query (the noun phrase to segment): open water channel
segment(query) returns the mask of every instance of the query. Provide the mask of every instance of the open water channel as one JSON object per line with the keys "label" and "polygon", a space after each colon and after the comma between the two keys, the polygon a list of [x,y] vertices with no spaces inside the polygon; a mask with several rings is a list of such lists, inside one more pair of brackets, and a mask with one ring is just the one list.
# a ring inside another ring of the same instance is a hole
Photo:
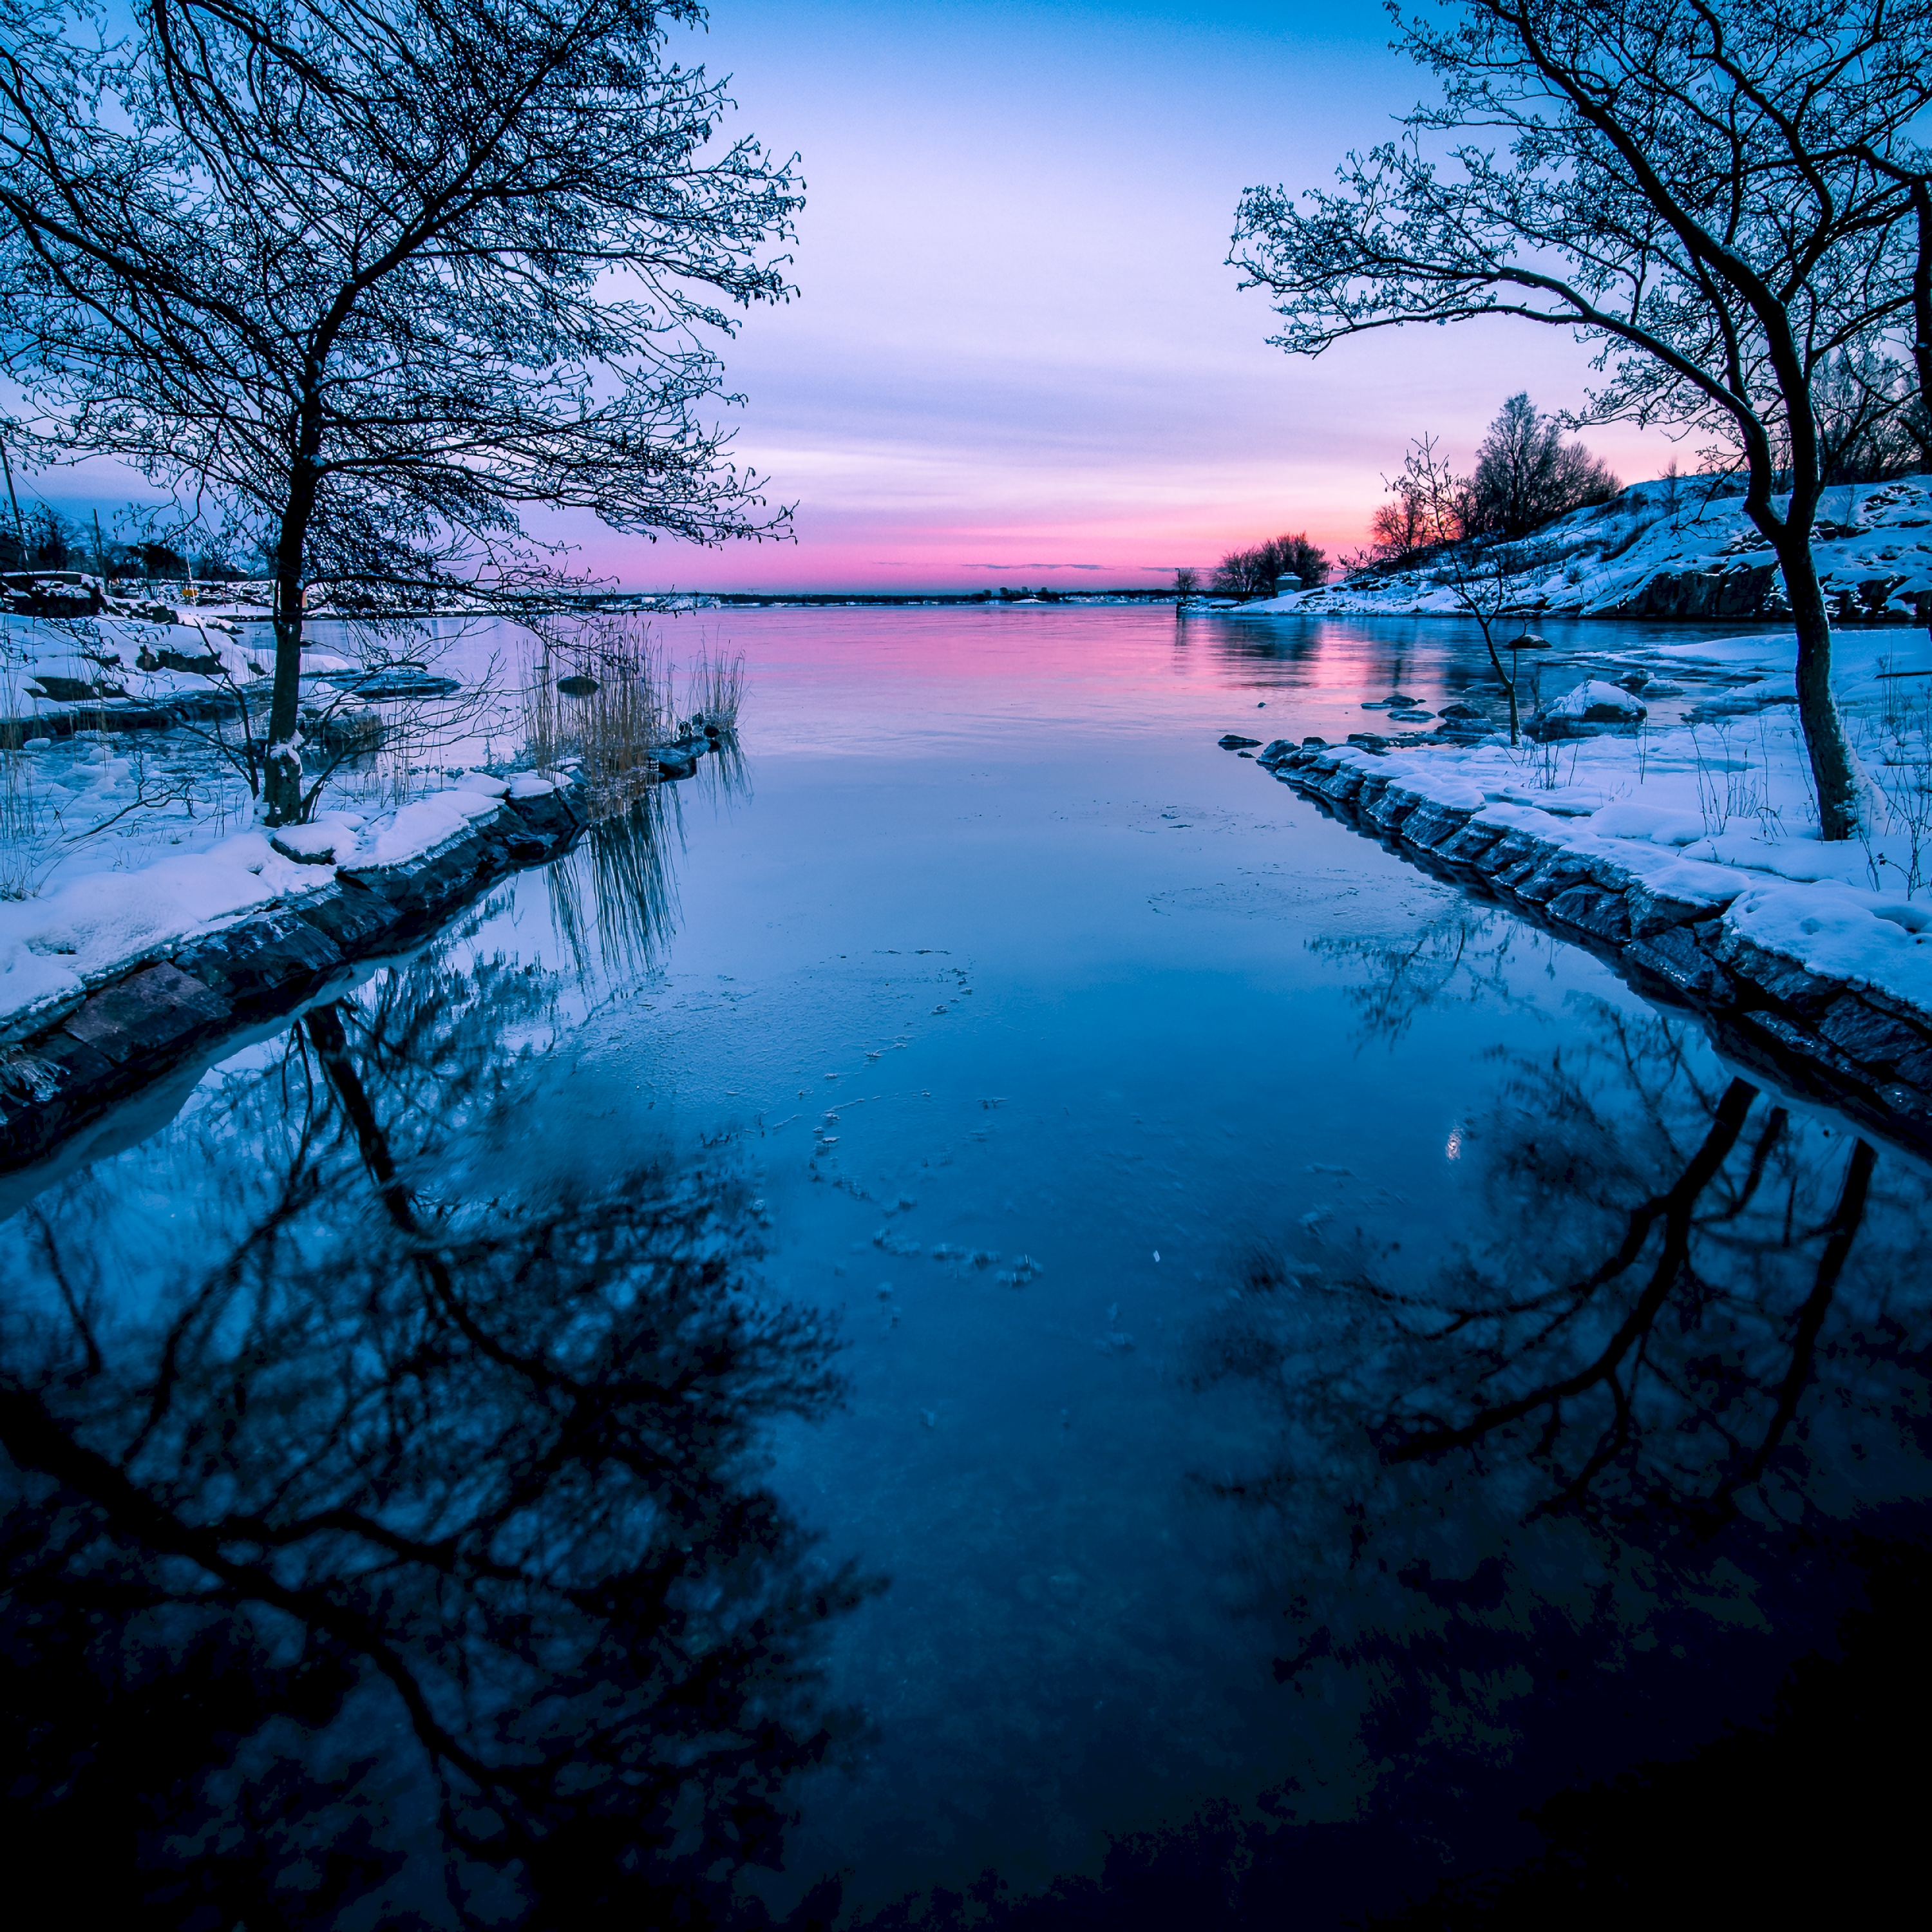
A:
{"label": "open water channel", "polygon": [[[1538,1849],[1525,1806],[1763,1720],[1794,1660],[1832,1648],[1877,1562],[1926,1522],[1928,1177],[1911,1159],[1724,1064],[1690,1020],[1652,1010],[1593,958],[1418,872],[1214,744],[1218,734],[1342,736],[1398,686],[1432,708],[1484,685],[1474,639],[1448,623],[1246,624],[1151,610],[1040,608],[706,613],[670,628],[747,654],[741,758],[491,896],[452,932],[235,1054],[166,1125],[53,1180],[4,1226],[8,1382],[46,1448],[7,1525],[14,1666],[42,1687],[13,1719],[41,1821],[173,1923],[596,1923],[626,1900],[650,1924],[828,1914],[932,1922],[1336,1924]],[[1605,642],[1595,625],[1551,633],[1559,653]]]}

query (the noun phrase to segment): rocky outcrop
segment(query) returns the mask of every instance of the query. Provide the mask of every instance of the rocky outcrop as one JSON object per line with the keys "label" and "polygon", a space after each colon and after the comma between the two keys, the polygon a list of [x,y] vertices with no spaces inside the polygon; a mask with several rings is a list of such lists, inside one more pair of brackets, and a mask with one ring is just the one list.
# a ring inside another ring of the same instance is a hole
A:
{"label": "rocky outcrop", "polygon": [[497,809],[430,850],[391,866],[342,867],[329,884],[230,927],[187,937],[167,955],[89,993],[80,1005],[37,1034],[0,1050],[0,1172],[19,1168],[44,1157],[74,1130],[192,1057],[207,1053],[238,1030],[286,1012],[318,990],[349,963],[411,944],[508,872],[558,856],[588,821],[570,792],[562,789],[532,797],[503,799]]}
{"label": "rocky outcrop", "polygon": [[1838,981],[1757,944],[1724,920],[1725,904],[1707,896],[1680,897],[1600,854],[1580,852],[1529,830],[1486,820],[1479,806],[1451,806],[1427,797],[1374,770],[1372,759],[1340,758],[1318,744],[1298,746],[1276,740],[1258,760],[1282,781],[1425,868],[1504,904],[1604,958],[1646,998],[1690,1009],[1705,1023],[1722,1052],[1794,1090],[1825,1100],[1876,1132],[1922,1153],[1932,1152],[1932,1023],[1919,1009],[1872,986]]}
{"label": "rocky outcrop", "polygon": [[1775,562],[1736,567],[1659,572],[1634,593],[1595,614],[1655,618],[1707,620],[1744,619],[1788,614],[1788,608]]}

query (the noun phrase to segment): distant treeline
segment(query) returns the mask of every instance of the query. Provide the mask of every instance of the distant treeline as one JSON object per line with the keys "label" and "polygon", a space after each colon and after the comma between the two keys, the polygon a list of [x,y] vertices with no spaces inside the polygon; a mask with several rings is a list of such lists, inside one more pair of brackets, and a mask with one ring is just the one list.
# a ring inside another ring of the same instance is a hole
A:
{"label": "distant treeline", "polygon": [[[267,566],[260,557],[239,559],[204,546],[190,554],[165,538],[150,537],[125,539],[109,536],[97,513],[82,523],[65,516],[44,502],[26,508],[9,502],[0,512],[0,570],[11,572],[82,572],[109,579],[136,578],[172,580],[233,581],[263,575]],[[129,519],[116,516],[116,524]]]}

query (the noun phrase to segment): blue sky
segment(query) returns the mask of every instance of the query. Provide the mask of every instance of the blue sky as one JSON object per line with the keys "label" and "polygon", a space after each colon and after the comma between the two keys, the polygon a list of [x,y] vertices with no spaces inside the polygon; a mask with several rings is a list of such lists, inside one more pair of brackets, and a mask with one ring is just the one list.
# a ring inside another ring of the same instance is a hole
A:
{"label": "blue sky", "polygon": [[[796,255],[796,302],[752,314],[726,357],[730,386],[746,392],[735,452],[770,477],[773,500],[797,504],[797,543],[707,551],[612,536],[589,520],[536,525],[580,544],[583,562],[628,584],[704,588],[934,588],[1144,583],[1280,531],[1305,528],[1333,550],[1358,542],[1410,435],[1430,429],[1464,462],[1505,394],[1525,387],[1546,408],[1581,401],[1586,356],[1560,333],[1505,322],[1381,334],[1299,362],[1266,346],[1271,311],[1223,264],[1237,198],[1252,182],[1322,183],[1346,148],[1382,139],[1428,78],[1387,48],[1390,26],[1379,5],[1154,4],[1103,0],[1077,6],[718,0],[708,32],[676,38],[676,56],[734,76],[736,122],[782,153],[799,150],[808,191]],[[1670,450],[1623,430],[1589,439],[1629,480],[1655,470]],[[94,499],[50,476],[40,487],[76,504]]]}

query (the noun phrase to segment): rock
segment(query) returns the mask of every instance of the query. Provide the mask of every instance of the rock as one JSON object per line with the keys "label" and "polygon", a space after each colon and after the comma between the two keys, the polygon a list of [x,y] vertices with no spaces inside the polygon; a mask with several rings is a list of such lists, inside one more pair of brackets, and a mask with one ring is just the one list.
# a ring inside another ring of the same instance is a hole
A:
{"label": "rock", "polygon": [[273,1004],[285,988],[322,976],[343,963],[344,951],[327,929],[304,908],[278,908],[267,915],[196,939],[175,954],[175,966],[218,992],[235,1008],[238,1018]]}
{"label": "rock", "polygon": [[118,1068],[181,1049],[222,1026],[230,1017],[230,1004],[204,983],[168,964],[154,965],[94,994],[63,1023],[63,1030]]}
{"label": "rock", "polygon": [[369,700],[430,698],[448,695],[460,688],[457,680],[432,674],[418,666],[401,664],[374,670],[317,673],[317,680]]}
{"label": "rock", "polygon": [[1615,607],[1618,614],[1643,616],[1704,618],[1745,617],[1766,614],[1785,608],[1778,583],[1778,568],[1774,563],[1727,568],[1660,572],[1640,591]]}
{"label": "rock", "polygon": [[224,668],[221,658],[213,652],[195,657],[166,647],[158,652],[142,654],[143,658],[152,656],[154,661],[152,666],[142,662],[141,668],[156,668],[212,678],[220,676]]}
{"label": "rock", "polygon": [[1592,679],[1540,709],[1531,720],[1532,733],[1545,737],[1562,737],[1589,726],[1630,726],[1641,722],[1648,716],[1647,707],[1633,694],[1614,685]]}
{"label": "rock", "polygon": [[513,783],[506,802],[522,824],[524,832],[554,845],[566,842],[577,830],[578,823],[568,790],[554,786],[546,790],[533,792],[521,790]]}
{"label": "rock", "polygon": [[1371,733],[1349,734],[1346,742],[1374,752],[1382,752],[1387,749],[1388,740],[1385,737]]}
{"label": "rock", "polygon": [[1550,649],[1548,640],[1540,634],[1526,631],[1518,637],[1508,640],[1507,647],[1514,651],[1527,649]]}
{"label": "rock", "polygon": [[1234,733],[1228,733],[1221,736],[1218,742],[1220,748],[1232,750],[1257,746],[1262,741]]}
{"label": "rock", "polygon": [[46,673],[36,674],[34,682],[40,688],[37,692],[30,689],[28,695],[38,695],[50,701],[63,704],[82,704],[103,698],[118,698],[125,696],[124,690],[109,685],[104,680],[94,682]]}
{"label": "rock", "polygon": [[1389,714],[1392,722],[1416,722],[1429,721],[1436,715],[1426,710],[1411,710],[1393,712]]}
{"label": "rock", "polygon": [[555,688],[563,694],[573,697],[587,697],[596,694],[602,688],[599,681],[583,675],[572,675],[557,679]]}
{"label": "rock", "polygon": [[1446,720],[1466,720],[1485,723],[1488,722],[1486,713],[1474,706],[1460,701],[1444,706],[1440,715]]}
{"label": "rock", "polygon": [[340,826],[301,824],[281,827],[270,836],[272,849],[297,864],[329,865],[334,863],[338,846],[353,844],[353,835]]}

